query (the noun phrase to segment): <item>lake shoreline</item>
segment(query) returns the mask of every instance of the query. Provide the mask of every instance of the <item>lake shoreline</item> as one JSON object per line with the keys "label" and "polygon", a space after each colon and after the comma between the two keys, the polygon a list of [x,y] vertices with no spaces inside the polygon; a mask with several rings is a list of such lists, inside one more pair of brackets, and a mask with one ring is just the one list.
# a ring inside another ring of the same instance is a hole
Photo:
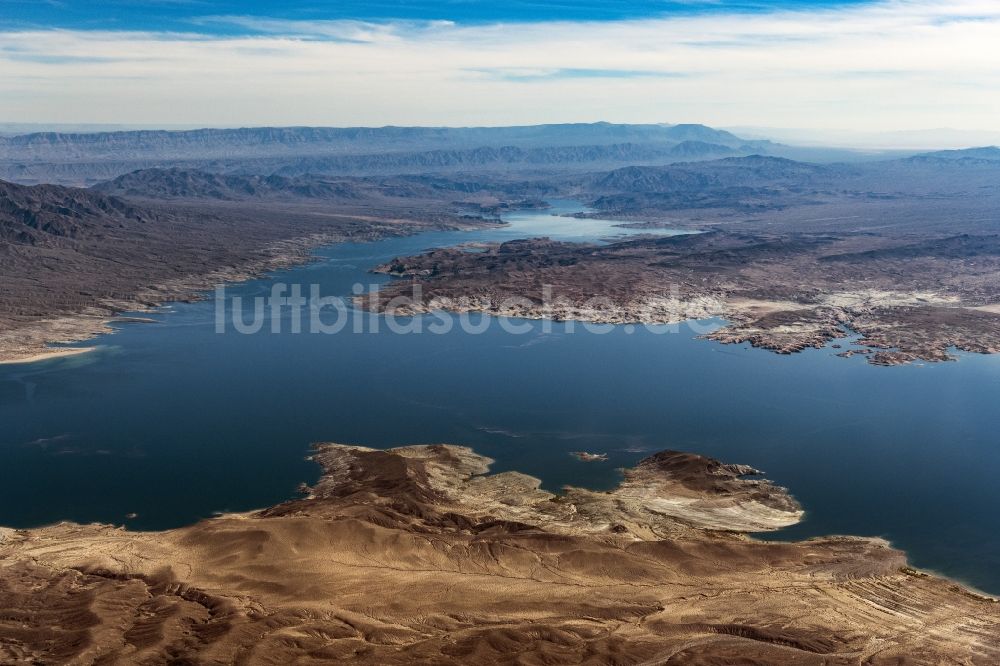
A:
{"label": "lake shoreline", "polygon": [[[221,284],[237,284],[264,277],[276,271],[323,261],[323,257],[316,255],[315,250],[348,242],[373,242],[388,238],[423,234],[439,230],[431,226],[406,227],[397,225],[390,230],[379,229],[362,238],[336,233],[315,233],[274,242],[253,252],[254,256],[234,266],[217,268],[207,273],[191,275],[160,283],[127,299],[105,300],[93,304],[84,311],[39,320],[0,330],[0,364],[34,363],[81,352],[53,353],[50,345],[81,343],[116,331],[111,325],[124,319],[138,320],[127,313],[155,313],[171,302],[189,302],[209,298],[210,291]],[[468,222],[458,225],[444,225],[442,229],[468,230],[494,226],[495,222],[484,220],[480,223]]]}
{"label": "lake shoreline", "polygon": [[[287,336],[270,334],[221,336],[214,333],[212,301],[182,303],[149,327],[114,326],[116,336],[95,362],[58,361],[37,370],[13,366],[1,387],[8,402],[3,415],[18,427],[9,436],[5,459],[27,473],[7,491],[6,524],[28,527],[64,518],[113,522],[135,512],[127,524],[146,530],[181,526],[215,511],[263,506],[288,498],[303,475],[298,451],[324,435],[381,447],[408,441],[464,441],[484,449],[504,466],[542,477],[547,489],[569,484],[601,489],[618,478],[613,469],[634,463],[637,453],[666,445],[747,462],[778,472],[781,483],[801,490],[817,522],[795,530],[794,540],[824,534],[883,534],[917,557],[918,565],[989,590],[997,589],[996,576],[978,562],[993,562],[998,546],[986,535],[965,554],[949,552],[950,536],[936,540],[926,527],[907,523],[910,505],[932,513],[942,504],[909,483],[885,483],[883,470],[893,468],[902,479],[918,474],[917,462],[930,460],[957,502],[971,503],[997,469],[996,457],[983,448],[996,421],[988,404],[996,395],[987,381],[1000,359],[959,355],[968,362],[886,372],[831,357],[852,346],[847,340],[778,360],[745,344],[728,348],[694,339],[720,324],[714,320],[676,335],[661,335],[667,328],[607,326],[605,335],[587,335],[581,325],[515,322],[528,335],[511,335],[495,322],[481,335],[405,335]],[[277,282],[318,282],[326,294],[350,297],[353,285],[384,281],[367,276],[368,267],[430,247],[448,247],[464,240],[477,243],[524,234],[522,229],[501,227],[476,233],[450,232],[332,245],[318,254],[331,259],[232,288],[230,296],[254,299]],[[244,468],[232,471],[228,448],[207,434],[222,431],[245,443]],[[836,480],[861,475],[862,493],[857,505],[844,509]],[[528,384],[513,392],[473,371],[477,368],[525,377]],[[304,410],[317,417],[268,429],[266,415]],[[192,486],[185,495],[170,487],[177,469],[192,464],[202,469],[186,473]],[[607,462],[584,465],[569,461],[572,450],[609,453]],[[961,529],[976,535],[975,522],[988,534],[993,518],[962,513]],[[93,501],[78,502],[81,469],[97,480]],[[96,423],[91,417],[109,399],[120,409],[113,423]],[[951,433],[964,433],[953,457],[935,453]],[[203,406],[182,423],[171,420],[183,409],[179,395]],[[152,420],[175,423],[164,433],[135,438]],[[896,499],[875,516],[869,510],[888,492]],[[934,515],[928,524],[948,527],[951,515]],[[37,491],[48,483],[61,488],[46,498]],[[228,487],[226,479],[239,477],[245,493]],[[393,409],[395,426],[379,416],[380,409]],[[256,483],[263,469],[274,473],[267,484]],[[812,471],[814,457],[823,460],[824,474]],[[153,482],[154,489],[128,477],[134,474]],[[775,300],[762,313],[788,307]],[[707,403],[716,418],[699,417]],[[19,496],[33,507],[18,508]],[[127,314],[111,321],[135,320]]]}
{"label": "lake shoreline", "polygon": [[[322,443],[310,458],[322,467],[321,479],[300,498],[258,510],[224,515],[165,532],[135,532],[108,525],[61,523],[31,530],[0,529],[0,580],[9,594],[26,595],[51,611],[44,626],[19,625],[15,650],[93,659],[129,659],[137,655],[230,661],[252,649],[256,655],[289,662],[318,654],[359,663],[467,663],[473,655],[460,650],[502,637],[502,654],[559,656],[564,661],[582,653],[637,662],[696,649],[699,657],[716,661],[737,654],[767,663],[848,655],[877,664],[918,652],[930,660],[968,654],[976,664],[1000,659],[1000,605],[996,600],[908,566],[904,555],[878,538],[822,537],[796,543],[758,541],[745,535],[751,529],[773,529],[800,519],[801,507],[783,488],[749,476],[758,470],[672,450],[650,455],[626,472],[618,488],[604,493],[569,487],[558,497],[539,488],[539,479],[514,471],[490,473],[492,460],[463,445],[420,445],[382,449]],[[151,624],[160,628],[139,644],[123,629]],[[187,624],[204,628],[202,641],[180,641]],[[97,616],[103,633],[96,635],[77,618]],[[373,587],[390,593],[372,598]]]}
{"label": "lake shoreline", "polygon": [[[496,243],[472,254],[461,248],[446,248],[394,259],[373,269],[396,279],[363,303],[377,313],[410,315],[442,310],[531,318],[619,324],[667,324],[689,319],[719,317],[731,323],[707,337],[726,344],[746,343],[783,355],[827,345],[847,336],[846,328],[862,333],[858,343],[869,364],[885,366],[954,360],[948,349],[989,354],[1000,353],[1000,313],[982,287],[966,288],[961,285],[962,256],[926,259],[960,281],[951,290],[922,283],[920,277],[881,267],[874,255],[860,250],[867,238],[837,237],[775,239],[766,235],[739,234],[717,230],[700,234],[620,241],[607,245],[536,238]],[[905,247],[891,249],[898,253],[919,252]]]}
{"label": "lake shoreline", "polygon": [[9,358],[0,358],[0,365],[15,365],[36,363],[44,361],[80,355],[95,351],[97,349],[89,347],[87,348],[49,348],[45,351],[28,356]]}
{"label": "lake shoreline", "polygon": [[193,275],[158,284],[155,288],[139,293],[129,300],[102,301],[88,308],[88,312],[74,313],[29,323],[16,327],[0,331],[0,363],[10,364],[39,362],[51,358],[83,352],[55,353],[49,345],[83,342],[115,331],[110,325],[120,320],[124,313],[153,313],[168,303],[205,299],[207,291],[219,284],[234,284],[262,277],[273,271],[319,260],[312,253],[313,249],[349,240],[341,236],[314,234],[273,244],[262,250],[266,257],[247,260],[237,267],[217,269],[202,275]]}

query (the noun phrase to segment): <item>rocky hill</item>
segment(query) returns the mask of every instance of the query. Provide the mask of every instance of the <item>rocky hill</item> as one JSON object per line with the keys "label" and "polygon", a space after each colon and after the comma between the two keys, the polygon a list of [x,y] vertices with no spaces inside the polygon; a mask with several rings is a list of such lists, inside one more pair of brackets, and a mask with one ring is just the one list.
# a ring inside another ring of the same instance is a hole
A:
{"label": "rocky hill", "polygon": [[[856,163],[814,164],[771,155],[751,155],[659,165],[628,166],[596,175],[583,186],[592,196],[590,203],[603,212],[626,217],[655,217],[667,212],[721,209],[745,213],[797,210],[804,221],[866,219],[876,223],[871,204],[882,203],[882,224],[921,220],[940,228],[948,217],[957,222],[957,216],[975,218],[977,230],[990,222],[984,215],[994,208],[991,200],[1000,196],[1000,160],[991,159],[997,149],[976,149],[932,154],[908,158]],[[803,207],[819,205],[838,207],[820,215]],[[948,200],[948,211],[931,211]],[[867,205],[863,211],[856,206]]]}
{"label": "rocky hill", "polygon": [[161,199],[199,199],[203,198],[230,201],[249,199],[265,199],[270,201],[288,199],[356,200],[362,197],[366,190],[373,189],[362,182],[303,176],[299,177],[216,174],[197,170],[176,168],[162,169],[154,168],[133,172],[94,186],[91,191],[130,197]]}
{"label": "rocky hill", "polygon": [[721,208],[740,210],[756,210],[804,204],[814,199],[819,190],[826,188],[844,169],[840,167],[815,165],[781,158],[754,155],[691,163],[682,163],[664,166],[634,166],[618,169],[596,176],[588,185],[589,190],[597,194],[591,203],[600,210],[615,213],[641,212],[652,209],[663,210]]}
{"label": "rocky hill", "polygon": [[85,190],[51,185],[27,187],[0,181],[0,241],[28,245],[46,245],[65,244],[65,241],[90,238],[116,230],[128,232],[155,220],[157,215],[116,198]]}
{"label": "rocky hill", "polygon": [[665,166],[634,166],[617,169],[603,175],[593,183],[597,188],[621,191],[664,191],[682,187],[774,185],[779,182],[803,184],[809,178],[833,172],[833,168],[774,157],[754,155],[743,157],[735,157],[696,163],[682,163]]}

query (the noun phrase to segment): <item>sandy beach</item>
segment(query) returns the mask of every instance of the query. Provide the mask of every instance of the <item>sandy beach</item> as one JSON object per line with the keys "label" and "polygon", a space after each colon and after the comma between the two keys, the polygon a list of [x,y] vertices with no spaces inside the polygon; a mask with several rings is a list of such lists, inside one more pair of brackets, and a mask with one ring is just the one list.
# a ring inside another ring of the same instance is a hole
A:
{"label": "sandy beach", "polygon": [[0,365],[9,365],[33,363],[60,358],[80,355],[94,351],[97,347],[88,347],[86,348],[54,348],[49,351],[40,352],[22,356],[13,356],[9,358],[0,359]]}

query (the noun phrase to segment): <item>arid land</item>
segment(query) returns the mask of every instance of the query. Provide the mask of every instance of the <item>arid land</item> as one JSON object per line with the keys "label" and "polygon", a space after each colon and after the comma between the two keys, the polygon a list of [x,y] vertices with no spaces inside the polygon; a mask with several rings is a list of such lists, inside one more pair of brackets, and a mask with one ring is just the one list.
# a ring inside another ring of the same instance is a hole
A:
{"label": "arid land", "polygon": [[375,189],[333,188],[280,195],[273,190],[260,197],[196,196],[189,186],[185,197],[125,198],[93,190],[47,185],[29,187],[0,182],[0,362],[36,360],[66,354],[65,350],[49,344],[81,341],[109,331],[108,320],[123,311],[148,311],[166,302],[193,299],[220,283],[242,281],[275,269],[310,260],[314,247],[345,241],[362,241],[429,230],[467,228],[491,224],[489,220],[458,215],[450,203],[414,196],[387,196]]}
{"label": "arid land", "polygon": [[745,535],[796,523],[803,511],[785,490],[756,477],[757,470],[676,452],[657,453],[626,472],[620,487],[607,493],[568,488],[559,496],[540,490],[538,480],[515,472],[488,474],[489,460],[464,447],[437,445],[381,450],[330,444],[317,447],[315,457],[325,474],[302,498],[249,514],[227,515],[166,532],[134,532],[108,525],[59,524],[32,530],[0,529],[0,658],[4,663],[269,663],[448,664],[533,663],[594,664],[992,664],[1000,660],[1000,603],[953,583],[909,568],[903,555],[879,539],[828,537],[797,543],[760,542]]}
{"label": "arid land", "polygon": [[360,302],[379,310],[415,313],[437,309],[486,312],[494,315],[614,323],[671,323],[694,318],[723,317],[729,324],[709,337],[724,342],[749,344],[787,354],[859,333],[861,347],[842,354],[865,354],[872,363],[884,365],[953,359],[952,349],[988,354],[1000,351],[1000,185],[1000,149],[986,148],[864,164],[808,164],[758,155],[663,166],[634,166],[562,182],[565,191],[593,206],[591,216],[610,217],[631,228],[676,228],[703,232],[695,235],[638,239],[599,244],[566,244],[543,239],[515,241],[469,253],[463,248],[436,250],[421,256],[397,258],[375,270],[403,278]]}
{"label": "arid land", "polygon": [[[617,126],[600,124],[438,131],[418,128],[353,129],[309,128],[110,133],[102,135],[34,135],[4,139],[0,157],[23,183],[46,179],[93,185],[90,189],[0,184],[0,360],[35,358],[51,343],[82,339],[104,331],[109,315],[194,296],[221,280],[236,280],[307,258],[315,244],[493,223],[505,209],[543,206],[545,198],[570,197],[587,203],[596,214],[635,227],[671,227],[707,232],[684,239],[647,239],[594,247],[522,241],[476,254],[443,251],[399,260],[378,269],[408,279],[384,290],[385,300],[407,294],[414,279],[423,293],[401,309],[414,313],[439,308],[479,310],[496,314],[612,322],[657,323],[714,315],[730,321],[715,339],[749,343],[783,353],[819,346],[854,331],[862,335],[860,352],[879,365],[950,359],[954,349],[992,354],[1000,347],[1000,243],[996,225],[1000,209],[1000,148],[984,148],[923,154],[901,159],[816,163],[787,159],[802,151],[768,142],[748,142],[704,126]],[[552,285],[556,303],[542,304],[541,285]]]}
{"label": "arid land", "polygon": [[[443,309],[630,324],[722,316],[729,324],[712,336],[790,353],[859,332],[862,353],[881,365],[951,358],[952,348],[985,353],[1000,351],[1000,149],[987,148],[867,162],[814,164],[786,159],[803,153],[700,126],[618,126],[599,124],[517,128],[271,128],[73,135],[39,134],[0,140],[0,172],[21,184],[0,183],[0,360],[27,360],[67,351],[46,346],[102,333],[113,315],[195,297],[208,287],[308,259],[316,244],[493,224],[499,213],[557,197],[575,198],[624,224],[700,231],[693,235],[585,244],[532,240],[439,250],[390,262],[378,269],[399,278],[377,294],[375,308],[409,313]],[[0,663],[363,663],[994,664],[1000,660],[998,603],[955,583],[908,568],[904,555],[877,538],[832,537],[796,543],[760,542],[746,535],[796,523],[803,511],[787,492],[755,477],[749,468],[668,451],[641,462],[610,494],[571,488],[555,496],[521,473],[487,474],[488,460],[463,447],[419,446],[383,451],[329,444],[316,451],[325,475],[302,499],[163,532],[133,532],[112,526],[61,524],[0,534]]]}
{"label": "arid land", "polygon": [[483,312],[505,316],[613,323],[669,323],[721,316],[730,323],[708,337],[724,342],[745,342],[781,353],[792,353],[810,347],[820,347],[853,331],[862,335],[858,342],[873,363],[894,364],[917,360],[936,361],[952,359],[951,348],[980,353],[1000,352],[1000,318],[995,309],[1000,296],[1000,235],[964,235],[941,239],[888,239],[848,234],[772,234],[753,232],[713,231],[702,234],[622,241],[607,245],[570,244],[541,240],[514,241],[470,252],[462,248],[437,250],[420,256],[399,258],[375,270],[403,278],[381,289],[375,298],[367,297],[358,300],[386,312],[413,313],[438,309]]}

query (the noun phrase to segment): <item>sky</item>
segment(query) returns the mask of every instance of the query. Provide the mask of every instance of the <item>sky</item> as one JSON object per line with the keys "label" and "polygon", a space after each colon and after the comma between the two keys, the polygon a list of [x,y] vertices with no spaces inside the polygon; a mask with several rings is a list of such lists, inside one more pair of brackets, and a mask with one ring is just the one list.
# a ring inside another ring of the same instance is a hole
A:
{"label": "sky", "polygon": [[157,0],[0,0],[0,122],[229,126],[272,125],[503,125],[557,122],[698,122],[716,126],[807,128],[864,132],[904,132],[935,128],[1000,131],[1000,4],[997,0],[796,0],[578,0],[574,2],[455,0],[389,1]]}

